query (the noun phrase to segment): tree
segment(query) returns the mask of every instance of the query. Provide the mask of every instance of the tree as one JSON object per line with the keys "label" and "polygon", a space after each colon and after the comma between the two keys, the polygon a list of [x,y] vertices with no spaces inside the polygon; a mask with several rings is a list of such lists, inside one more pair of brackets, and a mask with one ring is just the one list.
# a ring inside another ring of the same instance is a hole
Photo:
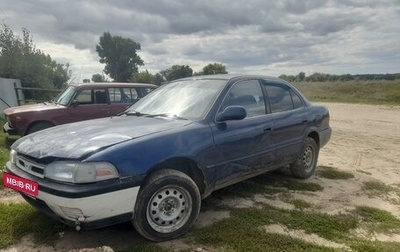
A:
{"label": "tree", "polygon": [[133,74],[130,80],[131,82],[140,83],[154,83],[154,76],[146,70],[145,71],[139,72]]}
{"label": "tree", "polygon": [[165,81],[164,76],[160,73],[158,73],[154,75],[154,84],[158,86],[162,85]]}
{"label": "tree", "polygon": [[137,51],[141,49],[140,43],[138,43],[128,38],[123,38],[120,36],[112,36],[109,32],[105,32],[100,38],[99,45],[96,45],[96,50],[100,58],[100,63],[106,64],[104,71],[107,74],[117,82],[125,82],[129,80],[133,74],[138,72],[138,66],[144,65],[143,61],[137,53]]}
{"label": "tree", "polygon": [[300,72],[297,77],[298,80],[300,81],[304,81],[306,76],[307,75],[303,72]]}
{"label": "tree", "polygon": [[203,68],[202,74],[205,75],[222,74],[227,74],[226,68],[223,64],[217,63],[211,63],[209,64]]}
{"label": "tree", "polygon": [[105,79],[104,75],[100,74],[93,74],[91,80],[94,82],[106,82],[106,77]]}
{"label": "tree", "polygon": [[170,81],[181,78],[193,76],[193,69],[187,65],[173,65],[172,67],[163,71],[161,71],[161,73],[165,78],[168,81]]}
{"label": "tree", "polygon": [[[0,30],[0,77],[20,79],[21,83],[24,87],[46,88],[62,88],[70,78],[69,64],[64,65],[52,60],[50,56],[37,49],[27,29],[22,29],[22,38],[13,34],[13,32],[6,24],[2,24]],[[38,93],[36,98],[41,99],[46,99],[51,98],[42,93]],[[33,98],[28,95],[30,94],[25,94],[26,98]]]}

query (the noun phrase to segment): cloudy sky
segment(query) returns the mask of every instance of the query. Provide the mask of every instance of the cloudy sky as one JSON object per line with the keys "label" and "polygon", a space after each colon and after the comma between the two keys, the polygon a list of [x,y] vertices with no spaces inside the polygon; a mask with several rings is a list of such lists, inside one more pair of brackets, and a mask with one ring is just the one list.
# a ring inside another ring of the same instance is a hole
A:
{"label": "cloudy sky", "polygon": [[0,0],[0,23],[5,23],[17,34],[21,34],[21,27],[29,29],[37,48],[48,54],[59,63],[69,63],[74,81],[80,81],[102,71],[104,67],[100,62],[95,47],[104,31],[140,42],[142,48],[138,53],[146,64],[140,70],[148,70],[154,74],[175,64],[191,66],[196,73],[209,63],[218,62],[224,64],[230,73],[264,74],[274,76],[282,74],[297,74],[303,70],[307,75],[317,72],[336,74],[389,73],[400,73],[400,0],[282,0],[278,1],[256,0],[117,0],[110,1],[102,0],[32,0],[28,1]]}

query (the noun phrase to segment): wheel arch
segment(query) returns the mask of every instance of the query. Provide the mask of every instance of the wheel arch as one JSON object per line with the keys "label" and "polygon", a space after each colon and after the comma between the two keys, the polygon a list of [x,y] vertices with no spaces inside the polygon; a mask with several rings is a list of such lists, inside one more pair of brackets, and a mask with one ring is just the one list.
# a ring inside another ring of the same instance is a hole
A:
{"label": "wheel arch", "polygon": [[190,177],[196,184],[199,190],[201,195],[207,192],[206,184],[205,180],[205,176],[203,172],[196,162],[192,159],[185,157],[175,157],[166,160],[154,166],[150,171],[144,180],[143,184],[146,184],[151,175],[160,170],[165,169],[170,169],[179,171],[184,173]]}
{"label": "wheel arch", "polygon": [[319,135],[316,131],[312,131],[308,133],[307,137],[311,137],[316,143],[319,148],[320,146],[320,139]]}
{"label": "wheel arch", "polygon": [[49,120],[36,120],[38,121],[33,121],[29,123],[25,130],[24,135],[28,134],[28,133],[32,128],[33,127],[36,125],[41,124],[47,124],[51,126],[49,127],[52,127],[56,125],[55,123]]}

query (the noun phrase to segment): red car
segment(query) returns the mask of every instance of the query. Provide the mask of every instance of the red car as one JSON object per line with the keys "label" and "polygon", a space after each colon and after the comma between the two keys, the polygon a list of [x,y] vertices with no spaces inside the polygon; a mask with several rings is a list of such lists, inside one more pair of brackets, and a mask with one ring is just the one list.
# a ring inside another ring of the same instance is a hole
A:
{"label": "red car", "polygon": [[20,106],[8,108],[4,110],[7,121],[3,128],[4,132],[23,136],[43,129],[58,125],[79,121],[99,118],[117,115],[156,88],[158,86],[151,84],[125,83],[84,83],[80,84],[71,84],[61,93],[54,102],[46,102],[38,104]]}

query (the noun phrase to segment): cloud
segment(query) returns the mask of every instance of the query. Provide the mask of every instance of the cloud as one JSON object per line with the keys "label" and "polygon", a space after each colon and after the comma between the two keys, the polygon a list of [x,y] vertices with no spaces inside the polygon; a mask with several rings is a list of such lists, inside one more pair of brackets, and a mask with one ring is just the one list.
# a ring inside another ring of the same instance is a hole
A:
{"label": "cloud", "polygon": [[225,64],[230,72],[242,71],[275,75],[285,74],[296,74],[301,71],[309,73],[316,71],[330,73],[373,73],[399,71],[395,66],[400,65],[400,56],[398,52],[400,13],[400,2],[396,0],[373,1],[369,0],[345,0],[331,1],[309,0],[286,0],[280,1],[246,0],[228,1],[194,0],[189,2],[178,0],[161,0],[157,1],[139,0],[93,1],[43,0],[21,1],[2,0],[0,11],[1,20],[7,24],[16,32],[20,32],[22,27],[28,28],[39,48],[52,56],[55,60],[68,61],[88,79],[92,74],[101,72],[103,66],[99,63],[95,47],[101,35],[108,30],[111,34],[130,38],[141,44],[142,49],[139,54],[145,61],[145,67],[154,73],[168,68],[173,64],[189,65],[196,71],[211,62],[219,62]]}

